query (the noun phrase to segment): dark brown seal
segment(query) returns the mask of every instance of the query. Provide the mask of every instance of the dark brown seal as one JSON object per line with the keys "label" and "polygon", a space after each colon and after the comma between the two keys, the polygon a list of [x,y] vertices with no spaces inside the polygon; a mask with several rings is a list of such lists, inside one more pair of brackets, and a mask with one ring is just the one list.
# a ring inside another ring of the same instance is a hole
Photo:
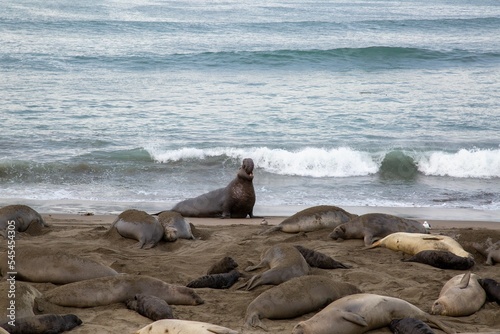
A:
{"label": "dark brown seal", "polygon": [[82,324],[82,322],[76,315],[70,314],[65,315],[49,314],[42,315],[37,315],[16,319],[14,327],[8,323],[4,323],[0,325],[3,328],[11,334],[45,334],[50,333],[54,334],[68,331]]}
{"label": "dark brown seal", "polygon": [[127,308],[131,309],[144,316],[154,321],[165,319],[174,319],[173,311],[171,306],[164,300],[155,296],[151,295],[141,294],[136,294],[134,298],[127,301],[126,304]]}
{"label": "dark brown seal", "polygon": [[393,333],[398,334],[434,334],[435,332],[431,329],[429,325],[418,319],[414,318],[404,318],[400,319],[394,319],[389,323],[389,327]]}
{"label": "dark brown seal", "polygon": [[212,265],[207,271],[207,275],[225,273],[229,272],[238,267],[238,265],[234,259],[228,256],[227,256]]}
{"label": "dark brown seal", "polygon": [[500,285],[496,280],[488,278],[484,278],[486,279],[478,279],[478,281],[482,287],[485,291],[487,296],[487,300],[491,302],[495,302],[500,305]]}
{"label": "dark brown seal", "polygon": [[431,250],[424,250],[407,259],[403,259],[402,261],[407,262],[416,262],[430,265],[437,268],[446,269],[463,270],[467,270],[474,266],[475,262],[473,258],[467,257],[463,257],[456,255],[451,252],[447,251]]}
{"label": "dark brown seal", "polygon": [[211,217],[234,218],[245,218],[248,216],[253,217],[253,209],[256,199],[253,184],[253,176],[254,163],[252,159],[245,158],[235,178],[224,188],[217,189],[197,197],[185,200],[178,203],[170,210],[180,213],[183,217]]}
{"label": "dark brown seal", "polygon": [[205,275],[194,280],[187,284],[186,287],[191,288],[203,288],[224,289],[228,289],[238,280],[241,275],[237,270],[232,270],[231,272],[227,273],[214,274],[210,275]]}
{"label": "dark brown seal", "polygon": [[336,269],[338,268],[347,269],[352,267],[345,265],[322,253],[311,249],[309,249],[299,245],[295,245],[295,247],[302,255],[305,259],[309,266],[324,269]]}

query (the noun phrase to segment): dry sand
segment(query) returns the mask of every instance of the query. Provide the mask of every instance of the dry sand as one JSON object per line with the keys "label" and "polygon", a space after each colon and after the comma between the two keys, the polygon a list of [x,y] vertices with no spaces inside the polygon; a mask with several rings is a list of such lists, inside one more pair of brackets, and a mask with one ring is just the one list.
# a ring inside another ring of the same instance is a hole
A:
{"label": "dry sand", "polygon": [[[278,243],[287,243],[304,246],[324,253],[343,263],[351,265],[351,269],[326,270],[313,268],[311,273],[328,276],[356,285],[365,292],[387,295],[404,299],[428,312],[444,283],[461,271],[439,269],[423,264],[401,262],[402,254],[382,248],[363,250],[363,240],[349,240],[338,242],[328,238],[329,230],[297,234],[289,234],[278,232],[265,236],[258,235],[266,226],[261,225],[262,219],[188,219],[195,227],[196,240],[181,240],[171,243],[161,242],[157,247],[146,250],[135,248],[136,241],[119,237],[109,237],[106,232],[116,216],[109,215],[82,216],[78,215],[53,214],[43,216],[51,226],[45,234],[37,236],[22,235],[15,246],[37,245],[96,259],[122,273],[149,275],[173,284],[184,285],[192,280],[205,274],[209,266],[225,256],[234,257],[241,271],[251,263],[258,263],[261,250]],[[206,301],[202,306],[173,306],[175,316],[181,319],[209,322],[228,327],[243,333],[263,333],[263,331],[244,327],[245,310],[251,301],[271,286],[261,286],[252,291],[240,291],[233,287],[227,290],[197,289],[197,293]],[[83,309],[57,307],[46,307],[43,313],[74,313],[83,320],[83,325],[74,329],[71,333],[132,333],[152,321],[126,308],[125,304],[114,304],[107,306]],[[489,277],[500,281],[500,264],[493,266],[484,266],[484,257],[469,248],[468,242],[481,241],[490,236],[495,241],[500,240],[500,222],[444,221],[428,220],[433,227],[432,233],[454,236],[466,249],[474,254],[476,263],[472,271],[482,277]],[[489,332],[500,329],[500,305],[488,303],[474,315],[459,318],[441,317],[447,324],[461,332]],[[298,318],[285,320],[262,320],[271,333],[291,333],[292,328],[300,321],[310,318],[314,314],[308,314]],[[32,283],[42,293],[56,287],[52,284]],[[273,225],[282,221],[284,217],[266,217],[268,224]],[[368,333],[390,333],[388,327]]]}

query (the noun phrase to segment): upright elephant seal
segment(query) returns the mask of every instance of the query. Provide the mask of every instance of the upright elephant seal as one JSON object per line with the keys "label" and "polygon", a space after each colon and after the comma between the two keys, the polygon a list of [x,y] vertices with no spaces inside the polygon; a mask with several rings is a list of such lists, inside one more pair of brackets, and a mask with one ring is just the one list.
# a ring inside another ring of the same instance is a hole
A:
{"label": "upright elephant seal", "polygon": [[[115,270],[96,261],[68,253],[64,253],[59,251],[54,251],[47,248],[28,246],[24,246],[16,249],[16,279],[24,281],[43,283],[64,284],[93,278],[118,275]],[[7,251],[0,255],[0,272],[4,274],[8,272],[7,265]]]}
{"label": "upright elephant seal", "polygon": [[335,206],[322,205],[308,208],[298,212],[282,221],[279,225],[274,226],[262,232],[262,234],[267,234],[276,231],[280,231],[288,233],[309,232],[329,228],[334,228],[340,224],[348,222],[351,219],[357,216]]}
{"label": "upright elephant seal", "polygon": [[434,316],[428,314],[417,307],[401,299],[397,298],[372,294],[354,294],[338,299],[309,319],[301,322],[294,327],[292,334],[359,334],[367,332],[371,330],[388,326],[391,321],[396,318],[412,317],[432,323],[447,333],[455,333],[455,331],[444,324]]}
{"label": "upright elephant seal", "polygon": [[132,299],[127,301],[126,304],[127,308],[131,309],[144,316],[154,321],[165,319],[172,319],[176,317],[174,317],[172,307],[164,300],[152,295],[138,294]]}
{"label": "upright elephant seal", "polygon": [[164,229],[157,219],[157,218],[141,210],[130,209],[121,213],[112,224],[111,229],[115,229],[122,237],[134,239],[139,241],[137,245],[140,248],[148,249],[153,247],[164,237]]}
{"label": "upright elephant seal", "polygon": [[36,334],[59,333],[72,330],[74,328],[82,324],[82,320],[73,314],[60,315],[56,314],[44,314],[42,315],[37,315],[16,319],[15,326],[12,326],[7,323],[1,324],[0,327],[4,328],[11,334]]}
{"label": "upright elephant seal", "polygon": [[168,304],[175,305],[198,305],[204,302],[192,289],[183,286],[173,285],[152,277],[142,275],[120,274],[120,275],[98,278],[72,283],[57,287],[45,293],[44,298],[51,303],[62,306],[83,308],[107,305],[118,303],[124,303],[139,294],[153,295],[165,300]]}
{"label": "upright elephant seal", "polygon": [[376,240],[385,237],[390,234],[397,232],[420,233],[427,233],[427,230],[422,223],[417,221],[403,218],[392,215],[380,213],[369,213],[354,218],[347,222],[337,226],[329,236],[331,239],[364,239],[365,246],[369,246]]}
{"label": "upright elephant seal", "polygon": [[464,250],[460,244],[452,238],[447,236],[417,233],[395,232],[375,242],[370,246],[365,249],[369,249],[381,246],[396,251],[401,251],[406,254],[413,255],[425,250],[445,250],[451,252],[456,255],[462,257],[472,257],[472,255]]}
{"label": "upright elephant seal", "polygon": [[267,290],[262,293],[249,304],[246,311],[245,321],[247,325],[266,329],[260,319],[266,318],[271,319],[284,319],[297,317],[315,311],[344,296],[361,292],[357,287],[349,283],[340,282],[324,276],[310,275],[293,278]]}
{"label": "upright elephant seal", "polygon": [[401,261],[408,262],[416,262],[426,264],[438,268],[444,269],[463,270],[467,270],[474,266],[475,262],[473,258],[469,257],[464,257],[458,256],[449,251],[429,250],[425,250],[419,252],[411,257]]}
{"label": "upright elephant seal", "polygon": [[8,227],[10,229],[14,226],[15,231],[22,232],[26,232],[30,233],[30,230],[36,230],[42,227],[48,227],[44,220],[39,213],[30,207],[26,205],[11,205],[0,208],[0,231],[3,235]]}
{"label": "upright elephant seal", "polygon": [[310,268],[306,261],[299,251],[294,246],[286,244],[277,244],[262,252],[260,263],[254,266],[247,267],[244,271],[252,271],[257,269],[269,267],[270,269],[254,276],[239,288],[245,287],[248,291],[260,285],[270,284],[277,285],[286,281],[292,278],[301,276],[308,275]]}
{"label": "upright elephant seal", "polygon": [[176,234],[177,238],[188,239],[195,239],[191,229],[190,225],[180,213],[172,211],[162,211],[158,216],[158,220],[160,224],[165,228],[163,229],[173,228],[176,230]]}
{"label": "upright elephant seal", "polygon": [[392,320],[389,325],[390,330],[395,334],[436,334],[427,324],[422,321],[418,319],[412,318],[408,318],[396,319]]}
{"label": "upright elephant seal", "polygon": [[160,320],[146,326],[134,333],[137,334],[162,334],[171,333],[194,334],[238,334],[239,332],[228,328],[216,325],[209,323],[194,321],[187,320],[169,319],[164,320]]}
{"label": "upright elephant seal", "polygon": [[253,217],[253,209],[256,199],[253,184],[254,173],[253,175],[254,163],[252,159],[245,158],[235,178],[224,188],[217,189],[197,197],[182,201],[176,204],[171,210],[179,213],[185,217],[211,217],[234,218],[245,218],[248,216]]}
{"label": "upright elephant seal", "polygon": [[484,289],[487,296],[487,300],[490,301],[495,302],[500,305],[500,285],[496,280],[488,278],[484,278],[486,279],[480,279],[478,280],[483,289]]}
{"label": "upright elephant seal", "polygon": [[431,310],[431,314],[456,317],[467,316],[475,313],[483,306],[486,301],[486,293],[477,280],[481,278],[475,274],[468,273],[455,276],[448,281],[442,288],[438,298],[433,304]]}

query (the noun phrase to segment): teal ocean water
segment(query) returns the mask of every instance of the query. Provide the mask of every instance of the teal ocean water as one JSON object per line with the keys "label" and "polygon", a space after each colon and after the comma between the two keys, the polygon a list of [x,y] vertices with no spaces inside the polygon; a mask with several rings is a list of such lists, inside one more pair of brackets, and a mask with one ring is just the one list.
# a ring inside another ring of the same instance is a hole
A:
{"label": "teal ocean water", "polygon": [[454,208],[500,211],[500,18],[500,2],[495,0],[459,1],[259,1],[76,1],[63,0],[47,2],[23,0],[0,2],[0,204],[20,202],[43,208],[43,212],[72,212],[83,209],[103,213],[122,208],[169,208],[177,202],[226,185],[234,176],[243,158],[251,157],[256,165],[254,182],[258,206],[309,206],[316,205]]}

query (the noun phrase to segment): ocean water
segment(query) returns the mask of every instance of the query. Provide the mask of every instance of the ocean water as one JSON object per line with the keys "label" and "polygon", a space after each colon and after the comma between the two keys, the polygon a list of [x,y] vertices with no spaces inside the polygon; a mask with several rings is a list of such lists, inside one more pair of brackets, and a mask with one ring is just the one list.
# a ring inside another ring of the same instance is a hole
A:
{"label": "ocean water", "polygon": [[118,212],[131,207],[149,210],[170,208],[174,203],[229,184],[244,157],[255,160],[256,213],[265,206],[290,207],[325,204],[349,206],[467,209],[500,213],[500,15],[500,4],[497,0],[455,1],[321,1],[266,0],[216,1],[199,0],[181,1],[140,0],[134,1],[50,1],[18,0],[0,2],[0,204],[26,203],[45,212],[92,211],[98,213]]}

